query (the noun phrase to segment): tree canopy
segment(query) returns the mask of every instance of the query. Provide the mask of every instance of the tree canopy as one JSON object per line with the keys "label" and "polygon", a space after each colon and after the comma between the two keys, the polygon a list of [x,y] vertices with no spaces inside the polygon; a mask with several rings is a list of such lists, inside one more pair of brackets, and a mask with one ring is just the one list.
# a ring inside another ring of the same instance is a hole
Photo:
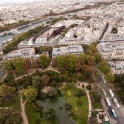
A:
{"label": "tree canopy", "polygon": [[110,69],[107,62],[104,60],[102,61],[100,61],[99,65],[99,69],[105,74],[109,73],[110,71]]}
{"label": "tree canopy", "polygon": [[0,109],[0,124],[22,124],[23,122],[21,114],[16,111],[15,109],[9,108],[7,109],[4,108]]}
{"label": "tree canopy", "polygon": [[109,72],[109,73],[106,74],[105,78],[108,82],[112,83],[110,82],[114,82],[115,79],[113,74]]}
{"label": "tree canopy", "polygon": [[21,94],[26,98],[27,102],[31,103],[32,102],[36,99],[37,93],[38,93],[36,89],[32,87],[28,87],[28,88],[21,91]]}
{"label": "tree canopy", "polygon": [[12,60],[7,60],[3,61],[2,65],[5,70],[13,70],[14,68],[14,66]]}
{"label": "tree canopy", "polygon": [[10,96],[17,90],[15,88],[8,86],[4,84],[0,86],[0,101],[2,102],[4,99],[9,98],[10,98]]}
{"label": "tree canopy", "polygon": [[41,68],[43,69],[47,68],[50,63],[50,58],[45,55],[41,55],[39,59],[39,63]]}

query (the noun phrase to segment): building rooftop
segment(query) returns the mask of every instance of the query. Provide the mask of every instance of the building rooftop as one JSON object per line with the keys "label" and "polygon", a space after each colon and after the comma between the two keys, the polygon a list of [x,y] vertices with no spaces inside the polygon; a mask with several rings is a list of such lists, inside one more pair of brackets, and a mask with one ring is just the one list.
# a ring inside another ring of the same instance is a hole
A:
{"label": "building rooftop", "polygon": [[71,45],[69,46],[57,48],[53,48],[53,50],[52,54],[55,55],[61,55],[70,54],[83,53],[84,52],[83,49],[81,45]]}
{"label": "building rooftop", "polygon": [[4,58],[5,59],[17,57],[28,56],[30,56],[31,51],[35,48],[24,48],[26,49],[21,49],[13,51],[7,54]]}

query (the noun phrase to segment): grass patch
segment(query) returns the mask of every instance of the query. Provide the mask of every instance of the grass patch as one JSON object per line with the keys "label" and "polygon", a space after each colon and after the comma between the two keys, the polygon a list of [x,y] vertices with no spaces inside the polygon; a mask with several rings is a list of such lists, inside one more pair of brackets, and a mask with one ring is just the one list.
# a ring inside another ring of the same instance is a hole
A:
{"label": "grass patch", "polygon": [[89,93],[90,95],[92,106],[94,109],[103,109],[102,103],[101,102],[101,98],[97,91],[92,91]]}
{"label": "grass patch", "polygon": [[[75,94],[80,90],[78,89],[73,86],[67,86],[67,85],[62,89],[62,93],[63,92],[66,99],[68,103],[70,103],[72,106],[72,110],[71,111],[75,113],[77,113],[78,117],[79,118],[75,118],[75,116],[71,116],[71,118],[79,124],[86,124],[88,117],[88,101],[86,93],[85,92],[84,96],[79,97],[81,98],[75,96]],[[82,105],[80,106],[77,105],[77,101],[79,100],[79,98],[82,103]],[[77,106],[78,110],[76,112],[75,109]]]}
{"label": "grass patch", "polygon": [[20,101],[20,97],[21,96],[17,95],[8,100],[3,102],[0,106],[1,107],[14,107],[16,110],[21,111]]}
{"label": "grass patch", "polygon": [[103,109],[103,107],[102,103],[95,103],[95,105],[92,105],[94,109]]}
{"label": "grass patch", "polygon": [[[40,116],[39,112],[37,112],[33,111],[32,106],[31,104],[26,103],[25,108],[28,120],[29,124],[58,124],[58,121],[56,120],[51,121],[47,119],[41,119]],[[37,120],[39,120],[39,123],[37,123]]]}
{"label": "grass patch", "polygon": [[117,91],[117,93],[122,103],[124,104],[124,90],[121,90]]}

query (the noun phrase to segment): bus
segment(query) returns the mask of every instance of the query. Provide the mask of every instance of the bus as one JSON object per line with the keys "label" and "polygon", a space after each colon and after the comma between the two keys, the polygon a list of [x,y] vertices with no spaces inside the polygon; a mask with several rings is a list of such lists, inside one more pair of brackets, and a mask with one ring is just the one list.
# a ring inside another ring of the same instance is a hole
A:
{"label": "bus", "polygon": [[116,98],[113,98],[113,101],[116,107],[119,108],[120,106]]}
{"label": "bus", "polygon": [[110,88],[108,91],[111,97],[114,97],[114,94]]}
{"label": "bus", "polygon": [[111,106],[111,105],[110,101],[108,97],[105,97],[105,99],[107,106]]}
{"label": "bus", "polygon": [[117,117],[117,115],[114,109],[112,108],[110,108],[112,114],[114,119],[118,118]]}

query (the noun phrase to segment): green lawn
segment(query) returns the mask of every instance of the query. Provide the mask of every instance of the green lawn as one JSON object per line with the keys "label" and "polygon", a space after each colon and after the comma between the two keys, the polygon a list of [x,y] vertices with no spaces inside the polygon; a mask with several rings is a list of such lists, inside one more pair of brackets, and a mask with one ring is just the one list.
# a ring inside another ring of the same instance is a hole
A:
{"label": "green lawn", "polygon": [[[27,116],[28,118],[29,124],[58,124],[58,121],[56,120],[52,121],[52,122],[46,119],[41,119],[40,116],[39,112],[34,112],[32,108],[31,104],[26,103],[25,107]],[[40,119],[40,123],[36,123],[37,118],[39,121]]]}
{"label": "green lawn", "polygon": [[[75,109],[77,106],[78,110],[77,113],[79,117],[78,119],[77,119],[73,117],[70,117],[79,124],[86,124],[88,117],[88,101],[86,93],[84,96],[83,96],[79,98],[73,95],[75,95],[75,94],[79,89],[76,88],[72,86],[70,87],[66,86],[62,89],[62,93],[63,92],[66,99],[68,103],[70,103],[72,106],[72,110],[75,114],[76,113]],[[80,98],[80,100],[82,103],[82,105],[80,106],[77,105],[77,101],[79,100]],[[68,96],[68,92],[71,92],[71,96]]]}
{"label": "green lawn", "polygon": [[21,96],[17,95],[15,96],[11,99],[9,99],[9,100],[2,103],[2,105],[0,105],[0,107],[14,107],[16,110],[21,111],[20,102],[20,97]]}
{"label": "green lawn", "polygon": [[103,109],[103,107],[102,103],[95,103],[95,105],[92,105],[94,109]]}

